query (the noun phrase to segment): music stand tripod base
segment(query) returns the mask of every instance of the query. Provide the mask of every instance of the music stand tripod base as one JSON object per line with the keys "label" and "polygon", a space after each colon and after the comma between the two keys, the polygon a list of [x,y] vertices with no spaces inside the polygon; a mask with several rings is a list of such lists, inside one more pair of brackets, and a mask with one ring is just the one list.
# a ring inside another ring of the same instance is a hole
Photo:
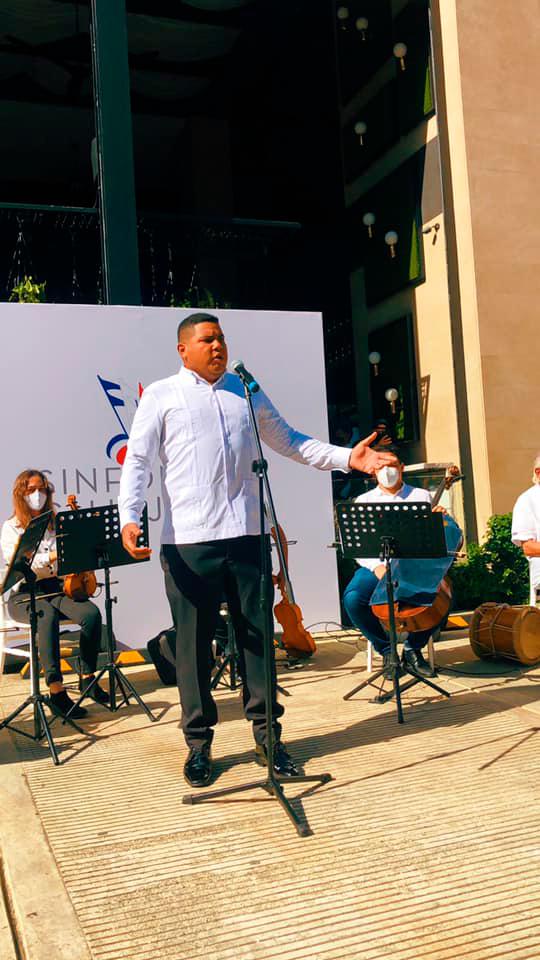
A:
{"label": "music stand tripod base", "polygon": [[[30,658],[32,693],[0,723],[0,729],[5,728],[36,742],[46,739],[54,765],[59,765],[60,761],[51,730],[52,723],[60,717],[79,733],[86,733],[73,720],[59,712],[40,691],[40,672],[37,642],[38,611],[36,605],[35,583],[37,578],[30,566],[51,518],[51,512],[49,511],[32,520],[22,535],[0,586],[0,594],[4,594],[24,578],[29,595],[30,609]],[[28,706],[32,706],[34,730],[32,734],[16,726],[13,722]],[[44,709],[45,704],[54,716],[49,723]]]}
{"label": "music stand tripod base", "polygon": [[[343,502],[336,504],[336,513],[341,541],[343,556],[348,559],[371,558],[378,555],[385,567],[385,583],[389,617],[390,666],[387,670],[387,677],[393,683],[393,690],[379,698],[377,702],[383,703],[395,697],[398,723],[404,723],[401,693],[421,682],[449,699],[450,693],[432,681],[415,672],[407,665],[401,665],[397,651],[397,630],[395,616],[394,585],[391,558],[430,559],[447,556],[447,549],[442,514],[432,512],[431,505],[425,502],[391,503],[379,502]],[[343,697],[346,701],[384,673],[381,669],[373,674]],[[406,674],[412,678],[400,687],[399,678]]]}
{"label": "music stand tripod base", "polygon": [[[136,690],[117,664],[115,646],[112,611],[116,598],[111,597],[110,571],[112,567],[148,562],[144,560],[135,560],[124,550],[121,539],[118,506],[109,504],[105,506],[59,512],[56,516],[59,574],[94,569],[102,570],[104,574],[107,648],[107,662],[81,694],[66,717],[87,698],[92,696],[92,690],[104,675],[108,674],[109,686],[109,703],[102,705],[114,713],[133,697],[152,722],[157,720]],[[146,505],[141,520],[142,533],[138,545],[148,546],[148,521]],[[117,701],[117,690],[121,692],[121,699]]]}
{"label": "music stand tripod base", "polygon": [[[384,671],[382,668],[373,673],[367,678],[343,696],[343,700],[348,701],[358,692],[370,685],[379,690],[378,694],[369,700],[370,703],[377,704],[383,704],[392,700],[396,694],[393,688],[386,691],[383,688],[386,680],[392,681],[392,677],[384,677]],[[421,682],[430,687],[445,697],[450,698],[451,694],[439,685],[434,683],[429,679],[418,674],[411,669],[400,664],[399,669],[403,677],[407,675],[411,678],[405,682],[400,684],[400,694],[405,692],[417,684]],[[379,688],[375,682],[383,675],[384,678],[382,684]]]}

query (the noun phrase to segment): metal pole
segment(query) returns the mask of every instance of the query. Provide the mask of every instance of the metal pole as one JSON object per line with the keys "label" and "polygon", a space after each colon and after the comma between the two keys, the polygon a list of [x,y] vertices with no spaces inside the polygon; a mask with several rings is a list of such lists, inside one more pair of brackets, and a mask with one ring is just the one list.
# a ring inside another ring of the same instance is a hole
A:
{"label": "metal pole", "polygon": [[94,84],[101,230],[105,302],[111,304],[141,304],[141,295],[137,227],[127,34],[125,0],[91,0],[91,40]]}

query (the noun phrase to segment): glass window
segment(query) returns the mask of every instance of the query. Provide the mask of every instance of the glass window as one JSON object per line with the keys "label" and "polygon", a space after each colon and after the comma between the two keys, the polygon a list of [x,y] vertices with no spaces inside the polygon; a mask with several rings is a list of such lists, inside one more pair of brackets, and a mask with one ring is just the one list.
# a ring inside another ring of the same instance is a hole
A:
{"label": "glass window", "polygon": [[46,300],[95,302],[100,296],[100,249],[97,213],[92,211],[97,201],[92,143],[94,136],[93,90],[89,28],[89,6],[80,3],[51,0],[5,0],[2,4],[2,36],[0,42],[0,125],[3,132],[0,179],[0,299],[7,300],[25,275],[31,275],[36,283],[46,283],[44,294]]}

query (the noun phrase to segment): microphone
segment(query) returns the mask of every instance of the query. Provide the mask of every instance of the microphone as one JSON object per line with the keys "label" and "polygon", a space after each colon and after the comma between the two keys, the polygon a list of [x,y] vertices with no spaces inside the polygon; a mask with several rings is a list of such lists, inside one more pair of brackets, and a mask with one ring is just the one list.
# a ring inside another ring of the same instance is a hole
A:
{"label": "microphone", "polygon": [[237,375],[250,394],[254,394],[260,390],[260,385],[249,371],[245,367],[242,360],[235,360],[231,362],[231,368]]}

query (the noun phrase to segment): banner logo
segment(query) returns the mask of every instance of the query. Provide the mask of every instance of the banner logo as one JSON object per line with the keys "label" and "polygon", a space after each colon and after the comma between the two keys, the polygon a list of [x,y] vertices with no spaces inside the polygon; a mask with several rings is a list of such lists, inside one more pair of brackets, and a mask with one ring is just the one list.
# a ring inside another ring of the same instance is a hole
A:
{"label": "banner logo", "polygon": [[[106,453],[108,458],[114,460],[121,466],[124,462],[127,451],[127,443],[129,436],[127,424],[129,417],[129,427],[144,388],[139,381],[136,396],[131,398],[128,406],[122,395],[124,389],[122,385],[105,379],[97,375],[98,380],[112,409],[113,413],[121,428],[121,432],[113,435],[109,440],[106,446]],[[134,408],[131,413],[130,409],[132,403]],[[119,412],[122,407],[122,416]]]}

